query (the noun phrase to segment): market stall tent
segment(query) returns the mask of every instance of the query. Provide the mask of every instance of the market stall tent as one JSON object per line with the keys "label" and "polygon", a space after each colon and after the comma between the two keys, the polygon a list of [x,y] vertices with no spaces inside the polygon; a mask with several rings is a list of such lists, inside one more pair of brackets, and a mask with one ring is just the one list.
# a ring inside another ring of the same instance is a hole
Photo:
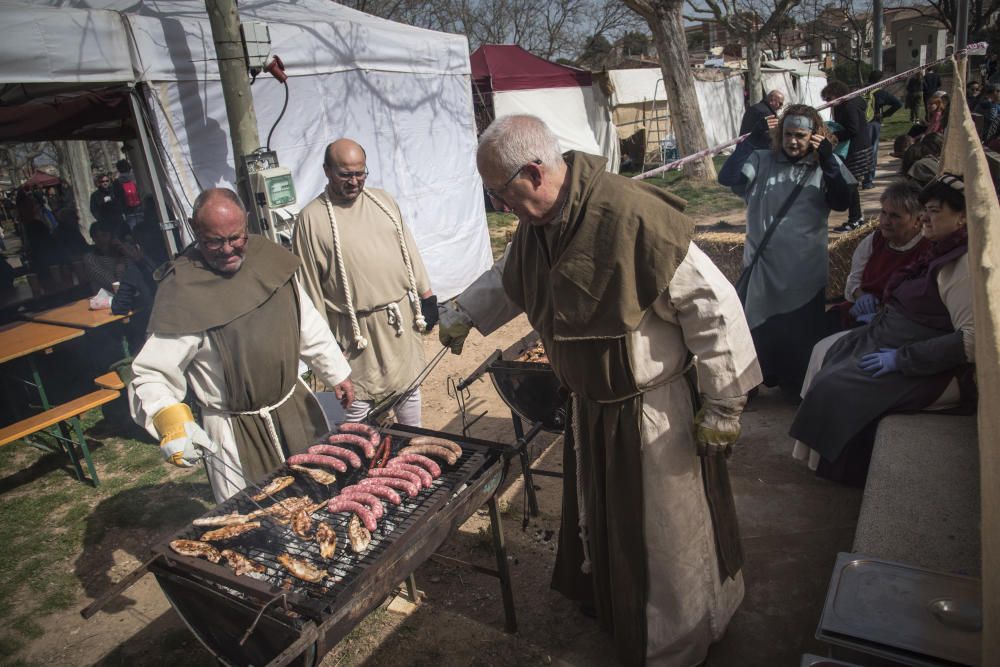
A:
{"label": "market stall tent", "polygon": [[[458,293],[492,263],[481,183],[474,162],[476,135],[471,100],[468,46],[465,37],[419,29],[379,19],[325,0],[257,1],[239,3],[240,20],[265,22],[269,27],[272,53],[283,58],[288,76],[288,110],[280,120],[285,91],[277,81],[264,73],[251,86],[262,143],[273,129],[270,146],[293,173],[300,207],[321,192],[326,182],[322,167],[324,146],[340,137],[353,137],[366,148],[370,174],[368,185],[385,189],[394,195],[425,259],[435,292],[444,298]],[[0,0],[0,55],[9,66],[0,71],[0,89],[28,100],[38,94],[66,96],[116,86],[139,95],[138,125],[147,127],[154,142],[156,166],[182,223],[197,193],[210,186],[233,186],[236,176],[226,113],[209,22],[202,0],[122,1]]]}
{"label": "market stall tent", "polygon": [[534,55],[516,45],[483,45],[471,54],[472,85],[481,131],[494,119],[513,114],[529,114],[541,117],[557,136],[562,150],[578,150],[607,157],[609,170],[617,173],[620,159],[618,141],[606,98],[600,89],[594,86],[590,72],[550,62]]}

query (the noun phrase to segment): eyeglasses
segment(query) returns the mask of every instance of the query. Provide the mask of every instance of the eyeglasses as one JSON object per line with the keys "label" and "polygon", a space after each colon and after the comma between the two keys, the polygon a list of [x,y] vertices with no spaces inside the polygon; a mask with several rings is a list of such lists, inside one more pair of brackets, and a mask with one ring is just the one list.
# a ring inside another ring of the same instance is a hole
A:
{"label": "eyeglasses", "polygon": [[364,180],[369,174],[367,167],[365,170],[361,171],[334,172],[337,177],[343,180],[348,181],[353,179]]}
{"label": "eyeglasses", "polygon": [[227,244],[234,250],[238,250],[244,247],[248,240],[248,234],[244,232],[241,234],[224,238],[217,237],[207,238],[199,238],[199,244],[207,250],[214,252],[221,250]]}
{"label": "eyeglasses", "polygon": [[500,193],[504,191],[511,183],[522,171],[523,169],[531,164],[541,165],[542,161],[539,159],[535,159],[518,167],[504,183],[502,186],[496,189],[485,188],[486,194],[492,199],[503,202],[504,201]]}

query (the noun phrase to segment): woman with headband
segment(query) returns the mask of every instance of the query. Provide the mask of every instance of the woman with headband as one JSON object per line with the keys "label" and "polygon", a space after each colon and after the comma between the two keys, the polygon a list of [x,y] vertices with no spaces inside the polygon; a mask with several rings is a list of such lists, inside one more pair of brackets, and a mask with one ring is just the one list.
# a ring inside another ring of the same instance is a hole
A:
{"label": "woman with headband", "polygon": [[833,151],[835,140],[814,108],[806,105],[790,105],[776,127],[771,149],[753,151],[742,161],[738,150],[719,172],[719,181],[747,201],[747,227],[743,264],[752,267],[744,305],[766,386],[779,386],[789,399],[796,402],[813,345],[824,335],[824,308],[828,269],[828,218],[831,210],[845,210],[856,181]]}
{"label": "woman with headband", "polygon": [[835,342],[824,356],[822,367],[810,381],[790,430],[798,459],[810,455],[810,465],[823,477],[864,486],[877,421],[888,412],[911,412],[946,403],[975,409],[975,394],[970,364],[974,363],[974,328],[968,262],[964,186],[962,178],[945,172],[921,191],[923,235],[931,244],[912,263],[894,273],[888,281],[877,313],[869,325],[855,329]]}

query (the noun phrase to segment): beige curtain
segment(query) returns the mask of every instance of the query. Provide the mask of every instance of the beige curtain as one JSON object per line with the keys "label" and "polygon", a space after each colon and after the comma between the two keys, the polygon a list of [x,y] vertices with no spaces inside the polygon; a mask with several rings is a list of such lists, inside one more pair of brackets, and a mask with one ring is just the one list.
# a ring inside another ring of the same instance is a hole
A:
{"label": "beige curtain", "polygon": [[1000,268],[1000,209],[985,155],[966,104],[964,81],[966,61],[957,62],[951,95],[952,100],[942,162],[942,170],[964,175],[969,236],[969,256],[976,334],[975,348],[979,404],[978,418],[981,471],[983,635],[981,665],[1000,665],[1000,438],[1000,410],[995,409],[1000,403]]}

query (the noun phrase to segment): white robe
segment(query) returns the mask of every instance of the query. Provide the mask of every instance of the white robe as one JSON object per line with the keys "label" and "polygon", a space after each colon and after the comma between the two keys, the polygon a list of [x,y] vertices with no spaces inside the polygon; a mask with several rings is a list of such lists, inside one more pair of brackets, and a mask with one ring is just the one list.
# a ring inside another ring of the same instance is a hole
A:
{"label": "white robe", "polygon": [[[157,438],[152,418],[163,408],[182,401],[190,388],[199,404],[203,407],[202,426],[219,448],[218,455],[229,467],[242,470],[230,418],[216,411],[224,409],[226,389],[222,361],[206,332],[186,335],[151,334],[132,366],[134,378],[129,387],[130,407],[134,420]],[[327,384],[332,386],[343,382],[350,374],[350,368],[326,323],[302,289],[296,284],[300,309],[300,358]],[[246,486],[241,475],[207,458],[206,464],[215,499],[221,503]]]}
{"label": "white robe", "polygon": [[[676,270],[669,287],[627,339],[633,374],[640,389],[650,388],[643,394],[642,455],[647,580],[647,664],[689,667],[704,661],[710,644],[721,638],[744,593],[742,575],[720,582],[713,530],[693,434],[693,414],[690,391],[683,377],[689,352],[694,354],[701,396],[721,398],[741,397],[762,381],[749,329],[734,288],[710,259],[693,242],[685,258]],[[457,299],[481,332],[488,334],[519,313],[506,297],[500,283],[504,260],[484,275]]]}

